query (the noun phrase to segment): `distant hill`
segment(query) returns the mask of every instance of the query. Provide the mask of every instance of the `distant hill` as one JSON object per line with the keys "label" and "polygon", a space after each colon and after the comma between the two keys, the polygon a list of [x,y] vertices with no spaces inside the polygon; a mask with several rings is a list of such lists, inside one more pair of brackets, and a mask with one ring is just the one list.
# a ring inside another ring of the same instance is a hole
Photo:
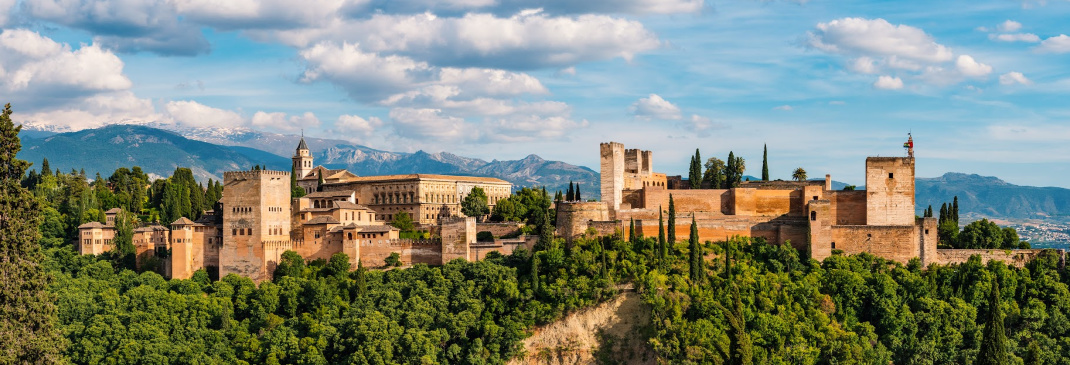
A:
{"label": "distant hill", "polygon": [[919,216],[922,210],[932,204],[934,211],[939,211],[940,203],[951,202],[954,197],[958,195],[960,216],[998,218],[1041,219],[1070,217],[1070,189],[1054,187],[1035,187],[1014,185],[995,177],[987,177],[974,174],[947,173],[939,178],[916,178],[916,205]]}
{"label": "distant hill", "polygon": [[[23,150],[18,157],[38,164],[47,156],[52,167],[66,171],[84,168],[90,177],[99,172],[105,177],[119,167],[140,166],[147,173],[168,177],[177,166],[190,167],[199,180],[219,179],[224,171],[247,169],[254,165],[285,171],[290,169],[290,159],[301,137],[259,132],[247,129],[192,129],[171,131],[140,125],[112,125],[99,128],[65,133],[23,131]],[[581,184],[584,198],[599,198],[599,175],[591,169],[558,161],[547,161],[535,155],[512,161],[488,161],[455,155],[447,152],[429,153],[422,151],[407,153],[382,151],[337,140],[305,138],[317,163],[332,168],[344,168],[361,176],[416,173],[428,173],[496,177],[511,182],[517,187],[545,186],[551,194],[557,190],[565,191],[570,180]]]}

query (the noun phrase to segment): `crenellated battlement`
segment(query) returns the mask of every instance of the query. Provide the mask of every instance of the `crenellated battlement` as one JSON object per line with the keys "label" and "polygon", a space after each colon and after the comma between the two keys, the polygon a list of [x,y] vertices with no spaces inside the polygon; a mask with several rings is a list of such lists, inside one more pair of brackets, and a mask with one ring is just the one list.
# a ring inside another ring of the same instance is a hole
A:
{"label": "crenellated battlement", "polygon": [[263,176],[278,177],[284,177],[289,180],[290,172],[286,171],[264,170],[250,170],[248,171],[238,171],[224,172],[224,182],[228,182],[236,180],[247,180],[259,178]]}

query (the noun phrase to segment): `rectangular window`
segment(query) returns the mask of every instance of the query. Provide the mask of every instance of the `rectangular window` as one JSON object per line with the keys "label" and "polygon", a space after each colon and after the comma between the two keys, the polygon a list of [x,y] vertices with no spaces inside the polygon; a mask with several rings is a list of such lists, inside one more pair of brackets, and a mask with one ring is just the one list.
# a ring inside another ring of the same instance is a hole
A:
{"label": "rectangular window", "polygon": [[889,173],[888,176],[889,179],[892,179],[894,175],[893,173]]}

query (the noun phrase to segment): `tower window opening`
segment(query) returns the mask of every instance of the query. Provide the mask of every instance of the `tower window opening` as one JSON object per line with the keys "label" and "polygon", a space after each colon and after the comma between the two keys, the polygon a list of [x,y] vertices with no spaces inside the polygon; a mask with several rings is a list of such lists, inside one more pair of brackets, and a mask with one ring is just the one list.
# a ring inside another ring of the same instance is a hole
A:
{"label": "tower window opening", "polygon": [[836,249],[836,244],[835,242],[831,242],[831,247],[832,249]]}
{"label": "tower window opening", "polygon": [[812,221],[816,221],[817,215],[816,211],[812,211],[810,215],[810,217]]}
{"label": "tower window opening", "polygon": [[890,179],[894,178],[894,174],[893,173],[889,173],[888,176],[889,180]]}

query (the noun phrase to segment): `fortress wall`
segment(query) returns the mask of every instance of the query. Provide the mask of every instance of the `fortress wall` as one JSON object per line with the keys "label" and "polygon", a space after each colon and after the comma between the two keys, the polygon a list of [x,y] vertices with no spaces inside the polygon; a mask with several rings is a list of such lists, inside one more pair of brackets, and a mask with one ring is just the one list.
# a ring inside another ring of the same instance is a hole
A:
{"label": "fortress wall", "polygon": [[[760,190],[754,189],[754,202],[755,206],[753,209],[756,215],[773,216],[787,215],[792,212],[792,206],[801,206],[802,198],[802,192],[797,190],[768,190],[764,189]],[[800,210],[795,209],[797,214]]]}
{"label": "fortress wall", "polygon": [[[441,239],[439,264],[444,264],[455,259],[461,258],[469,261],[473,260],[471,245],[476,243],[476,234],[480,225],[476,223],[476,219],[470,217],[445,221],[441,226]],[[496,227],[506,227],[515,226],[511,223],[497,224]]]}
{"label": "fortress wall", "polygon": [[[987,264],[989,261],[996,260],[1003,261],[1009,265],[1021,268],[1027,263],[1032,260],[1046,249],[1016,249],[1012,250],[996,249],[938,249],[936,252],[936,258],[935,262],[943,265],[954,264],[959,264],[967,262],[972,255],[980,255],[983,264]],[[1065,261],[1065,250],[1056,250],[1063,261]]]}
{"label": "fortress wall", "polygon": [[322,259],[329,260],[332,255],[336,253],[343,252],[343,241],[344,233],[331,235],[321,234],[321,238],[304,241],[293,242],[293,250],[303,257],[306,261],[310,261],[318,259]]}
{"label": "fortress wall", "polygon": [[645,208],[644,204],[643,195],[643,189],[634,189],[632,190],[626,190],[622,191],[622,201],[619,211],[624,210],[640,208]]}
{"label": "fortress wall", "polygon": [[651,188],[649,187],[643,190],[643,207],[657,211],[660,205],[662,210],[667,210],[669,203],[669,195],[672,195],[675,208],[677,212],[720,212],[727,215],[725,207],[726,202],[730,201],[729,194],[729,190],[719,189],[673,190],[658,188],[657,187]]}
{"label": "fortress wall", "polygon": [[831,246],[848,254],[867,252],[888,259],[904,263],[915,257],[920,258],[921,250],[915,238],[915,226],[832,226]]}
{"label": "fortress wall", "polygon": [[866,191],[861,190],[857,191],[832,191],[830,195],[831,209],[831,213],[834,218],[834,225],[865,225],[867,209]]}
{"label": "fortress wall", "polygon": [[622,236],[628,234],[621,229],[621,221],[589,221],[588,228],[594,228],[598,236],[610,236],[620,232]]}
{"label": "fortress wall", "polygon": [[475,228],[475,232],[491,232],[495,237],[499,237],[515,233],[520,230],[520,228],[524,226],[524,223],[518,222],[503,222],[501,223],[476,223]]}
{"label": "fortress wall", "polygon": [[601,202],[558,202],[557,207],[557,217],[556,223],[557,235],[564,238],[568,241],[583,234],[587,229],[589,221],[608,221],[610,217],[605,203]]}
{"label": "fortress wall", "polygon": [[442,262],[441,243],[431,240],[414,241],[410,240],[376,240],[369,243],[365,240],[360,240],[360,252],[362,264],[368,267],[381,267],[385,265],[385,260],[391,253],[396,252],[400,255],[400,259],[404,265],[412,265],[421,263],[431,265],[437,265]]}

